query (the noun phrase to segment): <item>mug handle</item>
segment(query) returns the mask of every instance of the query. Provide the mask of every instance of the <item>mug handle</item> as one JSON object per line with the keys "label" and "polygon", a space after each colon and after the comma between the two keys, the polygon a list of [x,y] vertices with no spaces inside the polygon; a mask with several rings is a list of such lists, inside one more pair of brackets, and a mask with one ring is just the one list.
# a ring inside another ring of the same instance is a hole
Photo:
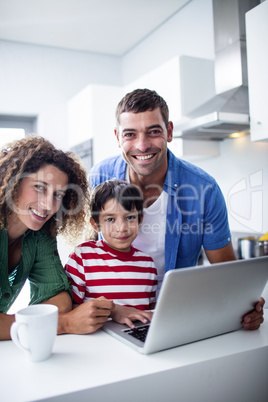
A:
{"label": "mug handle", "polygon": [[26,324],[22,323],[13,322],[11,326],[10,333],[11,337],[13,341],[17,346],[23,350],[28,351],[30,350],[21,345],[20,340],[18,334],[19,327],[25,325],[23,326],[27,326]]}

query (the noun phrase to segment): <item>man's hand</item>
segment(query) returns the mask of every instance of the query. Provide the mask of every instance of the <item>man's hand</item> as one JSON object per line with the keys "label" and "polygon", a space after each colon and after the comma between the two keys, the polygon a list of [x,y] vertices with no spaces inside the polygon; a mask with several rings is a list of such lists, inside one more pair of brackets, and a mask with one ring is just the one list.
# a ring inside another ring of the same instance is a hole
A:
{"label": "man's hand", "polygon": [[111,316],[113,320],[121,324],[125,324],[129,326],[131,329],[135,328],[135,326],[132,321],[134,321],[138,320],[146,324],[147,323],[152,320],[152,314],[154,314],[150,311],[144,311],[137,309],[133,307],[128,307],[115,304],[114,308],[111,312]]}
{"label": "man's hand", "polygon": [[103,296],[99,298],[90,300],[80,305],[69,312],[64,314],[59,314],[59,318],[58,333],[61,334],[65,333],[78,334],[85,334],[92,333],[102,327],[107,320],[111,314],[111,312],[114,307],[114,303],[110,300],[105,299]]}
{"label": "man's hand", "polygon": [[257,303],[254,310],[243,317],[243,321],[242,323],[243,327],[247,330],[254,330],[258,329],[263,322],[264,321],[263,314],[263,307],[265,303],[265,300],[261,297]]}

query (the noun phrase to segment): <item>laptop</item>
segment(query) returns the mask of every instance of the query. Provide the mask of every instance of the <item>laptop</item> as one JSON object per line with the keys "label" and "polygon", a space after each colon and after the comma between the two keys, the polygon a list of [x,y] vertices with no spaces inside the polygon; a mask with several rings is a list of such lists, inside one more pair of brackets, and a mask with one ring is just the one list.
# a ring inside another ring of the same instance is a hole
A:
{"label": "laptop", "polygon": [[[243,316],[252,310],[260,297],[266,285],[268,278],[268,256],[244,260],[240,260],[204,266],[199,266],[168,271],[165,275],[151,322],[147,326],[136,320],[135,329],[131,330],[127,325],[117,323],[111,320],[106,322],[102,329],[109,334],[143,354],[149,354],[219,335],[240,329]],[[147,335],[142,334],[147,331]]]}

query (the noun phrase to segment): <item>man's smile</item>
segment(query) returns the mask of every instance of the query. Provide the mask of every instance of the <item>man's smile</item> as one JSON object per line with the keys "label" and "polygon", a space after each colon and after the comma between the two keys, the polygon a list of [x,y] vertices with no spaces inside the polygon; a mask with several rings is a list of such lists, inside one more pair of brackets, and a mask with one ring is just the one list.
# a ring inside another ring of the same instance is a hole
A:
{"label": "man's smile", "polygon": [[150,159],[156,155],[154,154],[149,154],[147,155],[133,155],[134,158],[138,160],[142,160],[141,161]]}

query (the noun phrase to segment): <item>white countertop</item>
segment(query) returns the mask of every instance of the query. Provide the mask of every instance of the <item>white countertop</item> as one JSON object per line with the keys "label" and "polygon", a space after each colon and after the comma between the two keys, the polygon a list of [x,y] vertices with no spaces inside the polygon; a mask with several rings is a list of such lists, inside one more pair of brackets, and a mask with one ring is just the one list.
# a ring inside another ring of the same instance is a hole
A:
{"label": "white countertop", "polygon": [[[106,400],[118,402],[122,400],[133,401],[138,397],[141,402],[149,397],[156,401],[162,401],[161,392],[170,392],[168,402],[178,400],[177,392],[182,392],[180,402],[187,401],[195,402],[195,393],[198,401],[232,401],[237,402],[237,399],[226,399],[228,393],[235,398],[244,397],[243,401],[260,402],[268,400],[268,311],[265,310],[266,320],[259,330],[251,332],[242,329],[234,332],[150,355],[142,355],[100,330],[96,334],[86,335],[62,335],[57,337],[51,358],[44,362],[34,363],[27,360],[22,351],[15,346],[12,341],[0,341],[0,377],[1,381],[0,398],[1,402],[45,400],[49,397],[51,401],[80,401],[102,402]],[[258,398],[251,399],[254,395],[253,391],[257,391]],[[217,399],[213,399],[217,391]],[[220,392],[221,387],[225,394]]]}

